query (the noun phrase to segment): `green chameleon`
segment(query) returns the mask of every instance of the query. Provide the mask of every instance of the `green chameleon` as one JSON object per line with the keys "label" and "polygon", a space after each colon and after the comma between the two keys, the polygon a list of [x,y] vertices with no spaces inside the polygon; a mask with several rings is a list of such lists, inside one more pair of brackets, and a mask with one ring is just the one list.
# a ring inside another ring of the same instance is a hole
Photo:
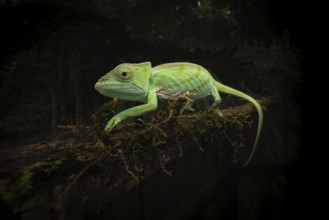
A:
{"label": "green chameleon", "polygon": [[246,163],[248,164],[254,153],[258,142],[262,127],[263,121],[263,115],[262,108],[256,100],[249,96],[239,91],[224,85],[214,80],[210,73],[206,69],[199,65],[195,64],[182,62],[162,64],[152,68],[150,62],[145,62],[141,63],[124,63],[117,66],[111,71],[99,79],[94,88],[103,95],[123,100],[138,101],[146,104],[144,104],[127,109],[117,114],[109,120],[104,130],[108,132],[121,121],[129,117],[139,116],[156,109],[158,104],[158,99],[169,99],[173,100],[187,94],[189,98],[182,110],[186,110],[195,111],[192,107],[193,101],[199,99],[203,98],[209,95],[213,96],[214,101],[211,107],[221,115],[222,115],[217,107],[221,100],[218,91],[236,96],[244,99],[250,102],[256,107],[259,116],[257,133],[252,151]]}

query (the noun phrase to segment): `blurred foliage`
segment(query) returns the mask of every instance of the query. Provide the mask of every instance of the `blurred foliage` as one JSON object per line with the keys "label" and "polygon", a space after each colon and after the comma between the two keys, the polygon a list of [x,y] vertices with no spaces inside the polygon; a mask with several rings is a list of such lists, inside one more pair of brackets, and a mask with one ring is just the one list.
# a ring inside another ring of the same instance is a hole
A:
{"label": "blurred foliage", "polygon": [[110,0],[66,1],[62,0],[34,1],[24,0],[20,1],[0,1],[0,8],[6,34],[1,36],[1,56],[6,56],[0,67],[0,102],[2,103],[0,111],[0,135],[20,132],[25,133],[56,131],[56,126],[60,124],[77,124],[91,120],[90,116],[106,99],[95,92],[93,86],[99,77],[121,62],[139,62],[150,60],[154,65],[172,61],[188,61],[197,63],[208,69],[218,80],[255,96],[283,90],[289,94],[298,92],[301,79],[299,68],[300,60],[297,49],[293,48],[289,40],[289,33],[278,36],[274,31],[266,35],[266,40],[261,36],[250,38],[254,34],[247,31],[242,22],[246,15],[243,1],[213,0],[172,0],[159,2],[155,0],[128,0],[118,1]]}

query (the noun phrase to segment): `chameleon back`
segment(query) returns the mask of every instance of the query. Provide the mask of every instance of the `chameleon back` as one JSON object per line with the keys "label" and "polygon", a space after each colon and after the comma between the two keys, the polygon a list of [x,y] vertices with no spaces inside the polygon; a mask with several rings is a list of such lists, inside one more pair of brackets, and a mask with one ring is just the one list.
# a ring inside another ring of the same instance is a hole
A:
{"label": "chameleon back", "polygon": [[162,99],[176,99],[180,96],[188,92],[193,94],[192,99],[196,100],[204,97],[211,94],[212,89],[214,86],[214,79],[206,69],[196,64],[186,63],[168,63],[153,67],[151,71],[150,86],[155,88],[157,96]]}

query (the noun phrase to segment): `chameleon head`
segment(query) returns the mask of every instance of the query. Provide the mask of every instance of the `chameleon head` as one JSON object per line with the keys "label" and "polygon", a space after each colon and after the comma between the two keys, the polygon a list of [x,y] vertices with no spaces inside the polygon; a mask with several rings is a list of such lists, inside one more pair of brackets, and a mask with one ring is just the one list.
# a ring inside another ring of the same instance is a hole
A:
{"label": "chameleon head", "polygon": [[117,66],[111,71],[99,79],[99,80],[95,85],[95,89],[100,93],[105,96],[112,97],[117,97],[118,99],[136,101],[140,101],[144,102],[147,96],[149,87],[149,80],[151,73],[151,62],[145,62],[138,64],[124,63]]}

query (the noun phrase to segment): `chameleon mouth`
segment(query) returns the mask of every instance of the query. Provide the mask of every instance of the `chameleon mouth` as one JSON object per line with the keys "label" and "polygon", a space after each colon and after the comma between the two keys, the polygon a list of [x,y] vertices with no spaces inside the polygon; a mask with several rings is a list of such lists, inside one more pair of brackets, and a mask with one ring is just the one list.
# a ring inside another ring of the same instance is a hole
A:
{"label": "chameleon mouth", "polygon": [[115,87],[108,85],[103,85],[105,84],[101,82],[97,82],[94,87],[96,91],[97,91],[101,94],[107,96],[111,93],[113,93],[113,88],[115,88]]}
{"label": "chameleon mouth", "polygon": [[125,87],[124,85],[112,84],[104,84],[104,82],[97,82],[94,87],[96,91],[98,91],[100,94],[111,97],[115,97],[124,95],[129,94],[133,94],[140,93],[142,90],[135,86],[133,86]]}
{"label": "chameleon mouth", "polygon": [[97,82],[94,87],[96,91],[100,92],[100,90],[102,90],[103,85],[102,87],[101,83]]}
{"label": "chameleon mouth", "polygon": [[111,90],[107,88],[109,88],[109,86],[104,86],[104,83],[97,82],[94,87],[96,91],[97,91],[101,94],[107,96],[109,96],[109,93],[111,93]]}

